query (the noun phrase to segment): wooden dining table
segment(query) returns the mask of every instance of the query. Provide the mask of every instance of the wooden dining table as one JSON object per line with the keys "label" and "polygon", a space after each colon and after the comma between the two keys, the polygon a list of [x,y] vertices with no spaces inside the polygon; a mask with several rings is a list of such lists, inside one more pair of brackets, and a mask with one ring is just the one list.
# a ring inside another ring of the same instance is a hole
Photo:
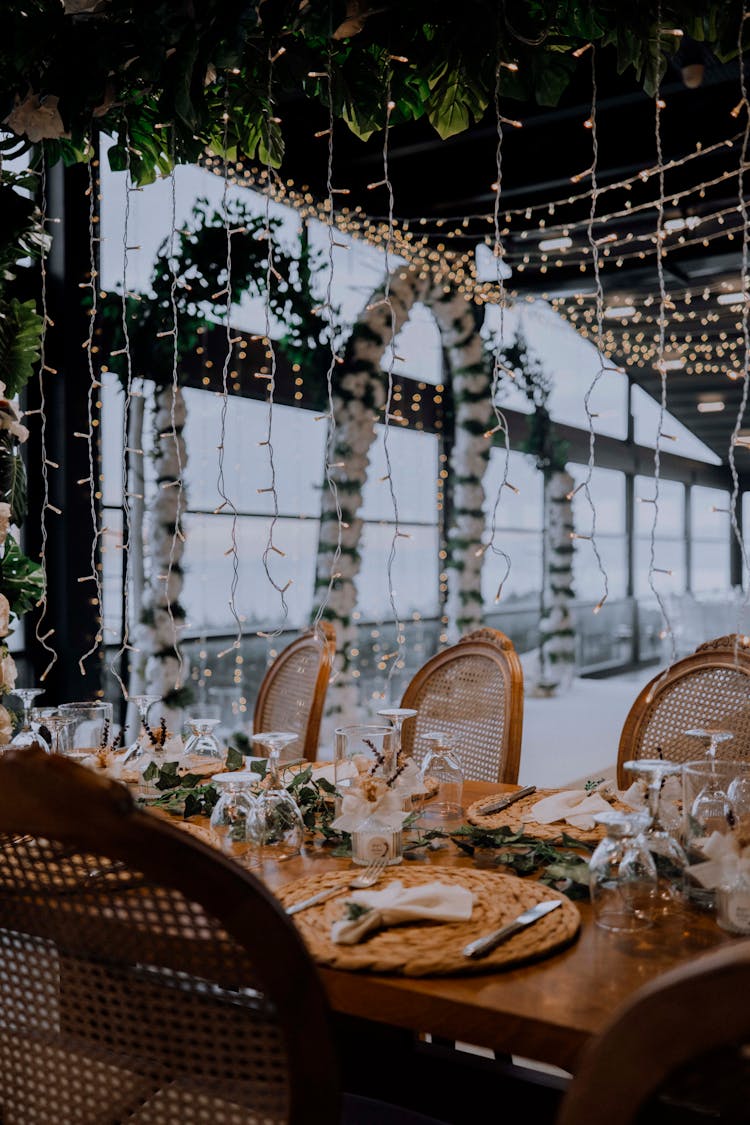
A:
{"label": "wooden dining table", "polygon": [[[319,968],[332,1009],[337,1013],[381,1026],[465,1043],[550,1064],[574,1074],[581,1049],[608,1023],[617,1007],[627,1001],[639,987],[663,973],[733,939],[719,928],[712,913],[689,905],[673,909],[650,928],[633,933],[613,933],[595,926],[589,902],[578,902],[582,920],[579,935],[567,948],[523,966],[475,975],[436,976],[419,978]],[[267,862],[262,870],[253,869],[273,890],[310,873],[337,869],[351,870],[351,860],[331,857],[330,849],[307,847],[302,855],[279,863]],[[449,842],[439,850],[419,849],[417,861],[434,865],[437,876],[441,867],[472,867],[476,861]],[[467,781],[464,791],[464,805],[492,793],[519,788]]]}

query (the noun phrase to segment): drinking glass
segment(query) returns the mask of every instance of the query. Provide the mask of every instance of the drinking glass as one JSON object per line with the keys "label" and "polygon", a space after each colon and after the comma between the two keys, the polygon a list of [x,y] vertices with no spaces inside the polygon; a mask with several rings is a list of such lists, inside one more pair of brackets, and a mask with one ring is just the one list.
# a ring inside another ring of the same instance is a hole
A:
{"label": "drinking glass", "polygon": [[220,724],[221,720],[218,707],[211,705],[206,705],[198,711],[188,714],[187,722],[192,732],[191,736],[185,746],[181,760],[184,767],[189,769],[191,761],[198,767],[203,767],[207,764],[214,763],[218,765],[224,761],[225,753],[213,732]]}
{"label": "drinking glass", "polygon": [[73,721],[73,717],[57,708],[32,708],[31,722],[45,727],[50,734],[51,753],[60,754],[62,749],[60,738],[62,730]]}
{"label": "drinking glass", "polygon": [[[354,725],[336,729],[334,736],[334,771],[337,794],[337,815],[340,810],[340,800],[356,781],[359,773],[355,760],[362,758],[370,763],[369,768],[373,773],[380,770],[382,776],[390,776],[394,769],[396,732],[394,726],[360,725]],[[383,775],[383,767],[390,771]]]}
{"label": "drinking glass", "polygon": [[59,709],[61,713],[69,716],[71,720],[66,729],[61,744],[64,755],[80,762],[93,755],[104,746],[108,745],[111,740],[113,709],[111,704],[103,701],[62,704]]}
{"label": "drinking glass", "polygon": [[[728,791],[733,781],[743,771],[743,763],[726,760],[703,760],[686,763],[683,768],[683,837],[688,860],[691,865],[698,864],[706,860],[703,848],[706,841],[715,831],[725,835],[730,832],[734,824],[734,813]],[[686,882],[686,890],[692,900],[703,906],[712,906],[715,898],[714,891],[702,886],[691,878],[688,871]]]}
{"label": "drinking glass", "polygon": [[708,740],[709,744],[706,750],[706,756],[708,760],[715,761],[718,747],[721,743],[732,739],[734,736],[733,732],[718,728],[707,728],[695,728],[685,731],[686,736]]}
{"label": "drinking glass", "polygon": [[[421,819],[453,820],[463,815],[462,800],[464,777],[457,751],[448,746],[448,736],[441,732],[436,731],[425,734],[425,738],[430,745],[424,758],[420,772],[427,791],[421,812]],[[429,791],[431,782],[434,796]]]}
{"label": "drinking glass", "polygon": [[620,812],[612,810],[595,815],[595,820],[604,826],[606,835],[596,848],[590,860],[590,893],[596,924],[602,928],[618,932],[634,932],[652,925],[657,889],[657,872],[653,857],[646,844],[643,832],[650,820],[646,812]]}
{"label": "drinking glass", "polygon": [[254,802],[247,823],[247,833],[262,859],[284,860],[300,854],[304,833],[304,825],[300,811],[292,795],[284,788],[279,775],[280,755],[283,749],[299,736],[293,732],[265,732],[252,735],[252,741],[268,748],[268,767],[265,782],[266,786]]}
{"label": "drinking glass", "polygon": [[217,847],[246,868],[256,866],[259,860],[254,841],[248,831],[248,820],[252,813],[256,798],[252,794],[252,787],[258,784],[259,775],[252,771],[242,771],[215,774],[210,782],[218,789],[220,796],[212,812],[210,820],[211,835]]}
{"label": "drinking glass", "polygon": [[626,762],[624,768],[645,778],[647,782],[647,798],[650,823],[643,833],[645,842],[654,859],[658,878],[657,899],[656,906],[666,910],[674,906],[676,898],[683,889],[685,871],[688,861],[683,847],[666,825],[662,817],[661,791],[666,777],[682,774],[682,764],[661,759],[639,759]]}
{"label": "drinking glass", "polygon": [[393,761],[393,770],[397,769],[402,742],[401,740],[402,728],[405,721],[416,716],[418,712],[414,709],[402,708],[382,708],[377,713],[380,717],[388,719],[395,731],[395,741]]}
{"label": "drinking glass", "polygon": [[130,696],[131,701],[138,707],[141,727],[135,741],[127,749],[122,760],[123,764],[130,762],[132,764],[145,753],[142,741],[143,736],[146,732],[149,710],[154,704],[160,701],[161,696],[152,694],[139,694]]}
{"label": "drinking glass", "polygon": [[11,745],[22,748],[37,745],[48,752],[51,752],[49,744],[40,733],[33,731],[31,721],[31,712],[33,700],[44,693],[44,689],[38,688],[32,688],[22,689],[16,688],[13,693],[20,698],[23,708],[23,718],[22,727],[11,740]]}
{"label": "drinking glass", "polygon": [[733,817],[733,828],[737,832],[741,847],[750,846],[750,765],[743,763],[741,767],[729,785],[727,792],[731,805]]}

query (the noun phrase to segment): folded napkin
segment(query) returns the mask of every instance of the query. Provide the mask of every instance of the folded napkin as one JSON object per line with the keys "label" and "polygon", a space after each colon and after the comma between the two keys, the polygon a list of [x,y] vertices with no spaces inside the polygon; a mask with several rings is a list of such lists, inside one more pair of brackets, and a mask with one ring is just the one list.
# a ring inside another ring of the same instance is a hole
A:
{"label": "folded napkin", "polygon": [[702,853],[706,860],[691,865],[685,870],[703,887],[712,891],[724,881],[733,882],[741,872],[746,875],[750,874],[750,847],[741,847],[735,833],[730,831],[725,833],[715,831],[704,840],[692,840],[693,851]]}
{"label": "folded napkin", "polygon": [[418,920],[428,920],[444,922],[470,920],[473,907],[473,893],[466,888],[455,884],[447,885],[436,882],[405,888],[400,880],[395,880],[382,891],[356,891],[345,900],[346,916],[332,925],[331,939],[337,944],[355,944],[366,934],[375,929]]}
{"label": "folded napkin", "polygon": [[552,824],[559,821],[563,821],[574,827],[585,830],[593,829],[595,825],[594,814],[611,811],[612,806],[599,794],[580,789],[560,792],[544,798],[533,805],[529,812],[529,819],[541,824]]}

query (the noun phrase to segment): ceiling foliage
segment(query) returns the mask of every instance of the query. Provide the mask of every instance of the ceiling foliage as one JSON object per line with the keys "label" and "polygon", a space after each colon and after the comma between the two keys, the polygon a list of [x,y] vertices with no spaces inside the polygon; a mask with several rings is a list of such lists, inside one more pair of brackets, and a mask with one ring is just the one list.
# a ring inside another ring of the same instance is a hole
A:
{"label": "ceiling foliage", "polygon": [[446,0],[254,0],[134,0],[8,0],[0,16],[0,117],[7,132],[3,146],[6,155],[44,139],[50,159],[85,160],[94,122],[119,141],[109,150],[113,168],[125,168],[129,142],[131,172],[143,183],[168,170],[173,162],[194,162],[205,150],[279,165],[285,140],[279,114],[298,111],[306,98],[327,102],[329,66],[335,114],[364,139],[383,127],[387,101],[392,101],[391,125],[426,117],[442,138],[459,133],[481,118],[493,95],[498,61],[501,97],[555,105],[573,77],[583,49],[592,42],[607,47],[619,72],[629,71],[652,94],[684,35],[704,44],[721,60],[736,55],[740,0],[629,0],[465,0],[460,4]]}

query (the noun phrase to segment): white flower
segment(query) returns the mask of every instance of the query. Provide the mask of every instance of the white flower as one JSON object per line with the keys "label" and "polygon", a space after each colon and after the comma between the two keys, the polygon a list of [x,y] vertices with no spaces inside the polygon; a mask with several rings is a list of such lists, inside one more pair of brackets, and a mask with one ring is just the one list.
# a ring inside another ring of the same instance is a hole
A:
{"label": "white flower", "polygon": [[5,649],[5,653],[0,661],[0,692],[7,693],[14,691],[17,674],[16,666],[12,656]]}
{"label": "white flower", "polygon": [[38,95],[30,91],[22,102],[17,96],[13,109],[3,122],[17,135],[26,135],[32,143],[37,143],[45,139],[58,139],[67,135],[58,108],[59,98],[50,94],[41,101]]}
{"label": "white flower", "polygon": [[0,706],[0,744],[7,745],[11,740],[13,736],[13,729],[11,717],[8,711],[4,706]]}
{"label": "white flower", "polygon": [[0,502],[0,547],[5,543],[10,528],[11,520],[11,509],[9,504],[4,502]]}
{"label": "white flower", "polygon": [[0,637],[4,637],[8,635],[9,631],[10,607],[7,597],[0,593]]}

